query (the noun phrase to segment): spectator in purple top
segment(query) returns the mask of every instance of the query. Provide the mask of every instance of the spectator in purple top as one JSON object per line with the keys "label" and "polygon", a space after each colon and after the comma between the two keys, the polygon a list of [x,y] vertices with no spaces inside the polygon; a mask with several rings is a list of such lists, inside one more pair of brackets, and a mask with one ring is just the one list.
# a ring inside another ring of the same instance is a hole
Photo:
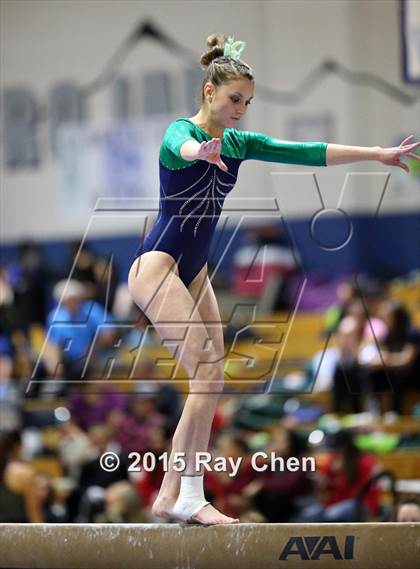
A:
{"label": "spectator in purple top", "polygon": [[71,413],[72,419],[77,425],[86,431],[96,423],[105,423],[111,411],[119,410],[123,415],[126,404],[126,397],[121,393],[116,392],[116,389],[103,381],[91,382],[82,383],[80,387],[81,391],[73,394],[70,398],[69,405]]}
{"label": "spectator in purple top", "polygon": [[135,452],[144,452],[150,450],[152,443],[153,431],[157,428],[167,427],[169,421],[167,417],[158,411],[157,396],[158,398],[158,387],[153,382],[141,382],[142,391],[133,394],[129,404],[128,411],[124,413],[121,409],[114,409],[108,419],[108,424],[111,429],[113,439],[120,444],[124,453]]}

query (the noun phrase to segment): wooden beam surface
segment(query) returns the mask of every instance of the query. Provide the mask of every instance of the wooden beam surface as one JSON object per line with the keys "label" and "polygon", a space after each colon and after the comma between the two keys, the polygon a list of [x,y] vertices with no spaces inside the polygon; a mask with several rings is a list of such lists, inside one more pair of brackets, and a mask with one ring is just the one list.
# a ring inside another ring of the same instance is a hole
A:
{"label": "wooden beam surface", "polygon": [[254,524],[222,525],[206,527],[171,524],[0,524],[0,567],[12,569],[210,569],[252,569],[307,568],[316,567],[320,569],[338,568],[371,569],[418,569],[420,557],[420,524],[366,523],[362,524]]}

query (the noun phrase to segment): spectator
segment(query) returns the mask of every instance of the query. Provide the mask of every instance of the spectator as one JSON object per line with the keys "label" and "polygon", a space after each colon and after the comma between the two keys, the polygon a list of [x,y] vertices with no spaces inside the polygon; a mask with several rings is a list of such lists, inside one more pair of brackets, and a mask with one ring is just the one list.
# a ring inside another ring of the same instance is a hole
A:
{"label": "spectator", "polygon": [[420,522],[420,501],[418,497],[413,496],[400,500],[396,508],[396,515],[395,517],[397,522],[411,523],[414,522]]}
{"label": "spectator", "polygon": [[338,349],[337,360],[333,374],[332,396],[333,398],[333,409],[335,413],[341,413],[348,410],[354,413],[358,413],[362,411],[363,372],[358,362],[358,355],[363,336],[364,322],[358,319],[354,316],[347,316],[339,322],[335,338]]}
{"label": "spectator", "polygon": [[97,257],[94,263],[94,274],[96,286],[96,294],[95,299],[109,311],[113,311],[114,304],[118,282],[118,275],[115,264],[112,258],[109,260],[103,258]]}
{"label": "spectator", "polygon": [[365,369],[369,371],[370,379],[373,391],[383,391],[388,388],[390,382],[392,390],[392,410],[401,414],[402,398],[407,389],[418,387],[418,379],[420,372],[420,334],[411,324],[409,313],[401,304],[393,300],[387,300],[382,304],[381,313],[387,327],[387,332],[380,344],[380,353],[372,348],[370,352],[364,354],[363,362]]}
{"label": "spectator", "polygon": [[31,366],[30,349],[28,341],[23,328],[22,320],[14,301],[15,295],[11,285],[8,273],[5,269],[0,267],[0,352],[10,356],[13,370],[9,374],[27,379],[30,375]]}
{"label": "spectator", "polygon": [[95,256],[87,244],[79,241],[75,241],[70,244],[70,262],[63,274],[66,275],[70,275],[71,279],[79,282],[84,285],[85,297],[91,300],[95,300],[97,292],[96,287],[96,280],[94,268],[95,262]]}
{"label": "spectator", "polygon": [[175,387],[167,383],[163,385],[156,377],[156,373],[157,367],[154,359],[142,353],[142,357],[137,360],[132,370],[130,377],[135,378],[134,394],[143,394],[155,400],[157,411],[166,417],[169,425],[175,430],[176,426],[181,414],[181,395],[179,390]]}
{"label": "spectator", "polygon": [[[310,495],[314,489],[309,473],[299,469],[295,472],[287,471],[272,471],[270,467],[263,472],[258,474],[258,478],[245,489],[246,495],[253,498],[253,504],[265,517],[270,523],[279,523],[290,521],[292,517],[297,515],[301,507],[302,499]],[[303,458],[305,447],[303,442],[295,432],[280,425],[275,428],[265,452],[269,457],[272,452],[286,460],[290,457]]]}
{"label": "spectator", "polygon": [[287,279],[296,271],[296,260],[288,240],[279,224],[265,224],[247,228],[243,238],[243,242],[236,251],[233,258],[233,291],[235,295],[259,297],[259,309],[264,313],[288,308],[289,304],[287,290]]}
{"label": "spectator", "polygon": [[0,267],[0,337],[4,337],[10,340],[14,331],[20,328],[21,323],[20,320],[20,316],[15,305],[14,299],[15,295],[10,280],[10,276],[8,272],[4,267]]}
{"label": "spectator", "polygon": [[45,523],[65,523],[69,521],[67,502],[71,486],[72,488],[71,481],[61,478],[53,479],[45,475],[39,475],[40,487],[40,494],[43,504]]}
{"label": "spectator", "polygon": [[[125,454],[132,452],[137,452],[142,453],[150,449],[151,439],[151,433],[153,429],[166,427],[168,423],[167,418],[157,410],[157,393],[158,389],[155,383],[148,382],[150,391],[146,392],[132,394],[127,411],[120,409],[116,409],[111,412],[108,418],[108,425],[110,426],[113,437],[120,445]],[[143,387],[145,386],[145,382],[143,382]]]}
{"label": "spectator", "polygon": [[251,459],[248,446],[245,440],[239,436],[225,433],[218,436],[213,455],[215,457],[223,457],[227,459],[230,457],[236,462],[240,457],[242,459],[239,468],[238,472],[234,477],[230,476],[230,469],[220,472],[213,470],[207,473],[205,483],[205,492],[209,495],[209,499],[217,509],[224,511],[227,515],[235,518],[247,512],[250,508],[250,504],[247,498],[243,493],[244,488],[248,486],[256,477],[256,473],[252,467]]}
{"label": "spectator", "polygon": [[42,354],[48,373],[52,378],[63,377],[69,380],[82,379],[88,355],[90,361],[112,346],[114,335],[111,330],[100,326],[110,322],[110,317],[99,303],[86,300],[84,286],[78,281],[71,280],[67,281],[61,281],[54,287],[54,297],[58,304],[58,308],[51,311],[47,320],[47,333],[46,346]]}
{"label": "spectator", "polygon": [[107,310],[112,311],[118,280],[118,275],[115,264],[112,259],[109,260],[97,257],[90,247],[85,243],[75,241],[70,246],[70,264],[67,268],[65,274],[71,276],[71,278],[84,284],[87,299],[93,300],[99,303]]}
{"label": "spectator", "polygon": [[80,428],[77,424],[71,421],[67,421],[58,426],[58,442],[57,449],[60,461],[68,477],[72,480],[79,480],[80,476],[81,468],[88,458],[96,455],[91,442],[86,432]]}
{"label": "spectator", "polygon": [[22,417],[22,394],[20,389],[12,379],[13,367],[13,348],[10,342],[4,337],[0,337],[0,412],[1,416],[0,427],[0,431],[7,432],[18,430],[22,427],[23,420]]}
{"label": "spectator", "polygon": [[[157,396],[157,410],[167,418],[169,428],[174,432],[182,412],[181,403],[181,396],[179,390],[171,385],[165,384],[167,385],[160,385]],[[219,414],[217,414],[216,424],[219,419],[220,419]]]}
{"label": "spectator", "polygon": [[367,395],[369,388],[368,374],[362,364],[366,358],[366,353],[370,358],[372,353],[376,356],[380,356],[377,347],[377,343],[383,340],[388,331],[387,326],[383,319],[378,317],[377,310],[378,297],[373,290],[368,300],[371,312],[367,313],[366,309],[361,299],[353,299],[347,306],[346,311],[348,315],[339,322],[335,336],[338,350],[336,366],[333,375],[332,395],[334,412],[341,413],[348,411],[354,413],[360,413],[363,409],[365,396]]}
{"label": "spectator", "polygon": [[47,310],[46,303],[49,290],[49,284],[51,276],[45,261],[42,257],[41,250],[38,244],[32,241],[25,241],[18,246],[18,261],[10,266],[8,271],[10,282],[12,286],[14,294],[14,305],[19,316],[20,324],[26,332],[30,325],[34,323],[44,324]]}
{"label": "spectator", "polygon": [[44,522],[41,485],[35,470],[29,465],[24,463],[20,458],[22,446],[20,433],[16,430],[9,433],[0,433],[0,523],[40,523]]}
{"label": "spectator", "polygon": [[[169,429],[158,427],[152,428],[149,435],[150,445],[148,452],[153,453],[156,459],[156,468],[148,470],[142,470],[139,474],[136,484],[136,489],[145,508],[150,508],[157,496],[165,473],[163,462],[157,458],[166,452],[168,457],[170,456],[170,441],[171,433]],[[152,516],[150,511],[149,516]]]}
{"label": "spectator", "polygon": [[357,497],[358,493],[371,478],[379,472],[379,467],[375,458],[367,453],[361,453],[353,442],[353,435],[348,431],[339,431],[332,440],[332,452],[327,458],[325,462],[318,467],[316,480],[318,497],[318,502],[306,508],[299,517],[299,521],[306,522],[355,522],[362,521],[359,514],[362,510],[362,518],[366,515],[377,515],[379,508],[380,489],[375,485],[365,494],[362,504],[358,504]]}
{"label": "spectator", "polygon": [[86,431],[94,424],[106,422],[111,412],[124,411],[126,404],[126,397],[104,381],[88,381],[81,384],[81,391],[73,393],[69,400],[69,404],[72,420],[82,429]]}
{"label": "spectator", "polygon": [[[112,440],[109,428],[104,424],[97,424],[90,427],[88,432],[88,436],[90,444],[84,457],[83,465],[81,465],[79,478],[76,481],[76,486],[69,499],[69,517],[73,520],[89,522],[93,521],[93,514],[98,505],[93,503],[98,501],[101,502],[104,495],[104,489],[114,483],[128,478],[128,467],[125,457],[119,454],[119,448]],[[119,462],[118,466],[115,470],[109,471],[103,469],[100,463],[100,457],[106,452],[113,452],[118,456]]]}
{"label": "spectator", "polygon": [[325,329],[326,333],[332,333],[336,332],[342,319],[348,315],[348,311],[351,304],[357,297],[358,291],[356,284],[349,281],[344,281],[337,286],[337,303],[329,308],[326,313],[325,320]]}
{"label": "spectator", "polygon": [[123,479],[127,479],[128,475],[125,457],[120,456],[120,464],[115,470],[111,471],[104,470],[99,461],[102,454],[111,451],[118,455],[118,448],[113,441],[111,435],[110,431],[106,424],[99,423],[89,428],[88,434],[91,445],[90,453],[86,456],[86,460],[81,469],[79,481],[79,490],[82,492],[90,486],[99,486],[106,488],[112,483]]}
{"label": "spectator", "polygon": [[140,499],[131,483],[127,481],[120,481],[109,486],[105,492],[105,509],[104,513],[99,515],[95,518],[95,522],[100,523],[144,523],[148,521],[145,513],[142,509],[142,505]]}

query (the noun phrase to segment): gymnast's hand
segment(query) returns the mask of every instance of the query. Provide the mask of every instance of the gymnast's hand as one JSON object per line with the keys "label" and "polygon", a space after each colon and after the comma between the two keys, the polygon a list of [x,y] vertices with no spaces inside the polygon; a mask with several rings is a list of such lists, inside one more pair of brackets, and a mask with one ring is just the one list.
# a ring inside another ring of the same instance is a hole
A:
{"label": "gymnast's hand", "polygon": [[404,139],[398,147],[386,148],[380,148],[378,158],[381,163],[392,166],[398,166],[408,172],[410,171],[408,165],[401,161],[401,157],[407,156],[415,160],[420,160],[420,156],[412,152],[420,146],[420,142],[414,143],[409,143],[407,142],[413,138],[413,134]]}
{"label": "gymnast's hand", "polygon": [[222,160],[220,155],[221,149],[221,142],[220,138],[214,138],[207,142],[205,141],[200,144],[197,159],[204,160],[210,163],[215,164],[221,169],[226,172],[228,168]]}

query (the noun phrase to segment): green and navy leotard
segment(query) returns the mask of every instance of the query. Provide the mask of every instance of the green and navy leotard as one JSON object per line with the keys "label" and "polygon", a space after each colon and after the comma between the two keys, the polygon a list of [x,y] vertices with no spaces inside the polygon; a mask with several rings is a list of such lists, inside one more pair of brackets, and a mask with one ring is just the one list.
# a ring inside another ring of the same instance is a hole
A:
{"label": "green and navy leotard", "polygon": [[136,251],[136,257],[153,250],[166,252],[172,256],[177,264],[181,280],[188,286],[207,261],[212,238],[226,197],[236,183],[239,167],[243,160],[254,159],[272,162],[319,166],[326,166],[326,142],[292,142],[273,139],[263,134],[229,128],[224,130],[221,151],[222,159],[228,167],[228,172],[224,172],[217,166],[202,160],[186,161],[180,156],[180,147],[188,140],[194,139],[200,143],[213,138],[189,119],[181,118],[171,123],[165,133],[159,155],[160,177],[160,195],[159,214],[153,226]]}

